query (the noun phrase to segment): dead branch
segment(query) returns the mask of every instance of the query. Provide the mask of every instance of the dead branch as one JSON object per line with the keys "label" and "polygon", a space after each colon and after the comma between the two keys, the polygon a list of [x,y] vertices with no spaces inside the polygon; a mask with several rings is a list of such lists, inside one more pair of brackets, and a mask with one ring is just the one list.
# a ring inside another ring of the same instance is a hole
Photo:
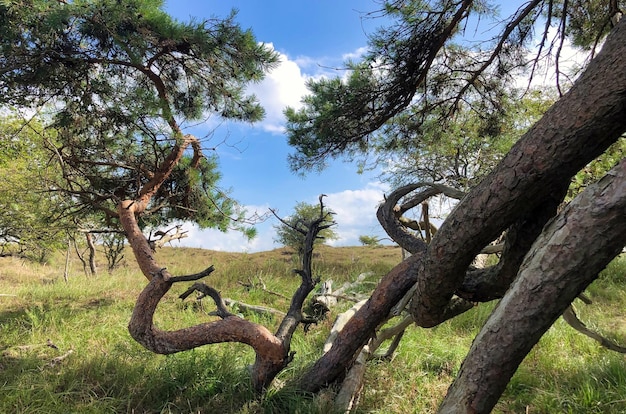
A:
{"label": "dead branch", "polygon": [[70,350],[69,350],[63,354],[52,359],[48,364],[50,366],[54,366],[60,363],[68,357],[74,352],[71,348]]}
{"label": "dead branch", "polygon": [[324,298],[324,297],[340,299],[355,303],[360,301],[364,299],[362,298],[353,297],[349,296],[340,294],[332,293],[325,293],[323,294],[315,295],[315,300],[317,300],[320,298]]}
{"label": "dead branch", "polygon": [[370,354],[368,345],[365,345],[361,350],[345,377],[342,383],[341,387],[334,400],[334,405],[337,412],[348,413],[352,411],[358,404],[359,399],[364,386],[364,377],[367,365],[365,364],[369,358]]}
{"label": "dead branch", "polygon": [[306,229],[303,253],[301,259],[301,269],[296,269],[293,271],[301,277],[301,283],[292,297],[291,303],[287,313],[276,332],[275,336],[282,341],[286,349],[290,349],[290,344],[291,338],[297,327],[303,320],[302,309],[305,300],[313,290],[320,278],[313,278],[312,266],[313,250],[315,241],[321,231],[334,225],[334,221],[329,222],[330,212],[326,211],[323,202],[324,194],[319,196],[319,214],[317,218],[305,224]]}
{"label": "dead branch", "polygon": [[[400,322],[395,325],[385,329],[378,331],[375,337],[371,340],[369,345],[370,351],[373,354],[385,341],[395,337],[402,336],[407,327],[414,323],[413,317],[407,314]],[[390,356],[390,354],[394,352],[398,345],[399,344],[392,344],[389,349],[384,356]]]}
{"label": "dead branch", "polygon": [[504,247],[504,243],[500,243],[493,245],[489,245],[484,248],[480,251],[480,254],[493,254],[502,252]]}
{"label": "dead branch", "polygon": [[247,282],[238,281],[237,283],[242,286],[249,290],[256,289],[262,290],[262,291],[275,296],[279,297],[283,299],[289,300],[288,297],[277,292],[272,291],[267,288],[264,282],[260,276],[258,277],[259,283],[254,283],[249,276]]}
{"label": "dead branch", "polygon": [[[187,281],[195,281],[200,279],[206,277],[212,273],[215,269],[213,264],[206,269],[198,273],[189,275],[179,276],[175,277],[169,276],[167,280],[172,283]],[[161,269],[161,274],[163,274],[166,268]]]}
{"label": "dead branch", "polygon": [[626,347],[621,346],[606,338],[596,332],[589,329],[578,317],[572,305],[570,305],[562,315],[564,320],[573,328],[579,332],[595,340],[602,346],[610,350],[621,353],[626,353]]}
{"label": "dead branch", "polygon": [[[165,244],[169,243],[175,240],[179,240],[188,237],[187,231],[182,231],[182,225],[177,225],[165,231],[157,231],[149,236],[148,241],[152,249],[155,250],[158,248],[162,248]],[[156,239],[152,239],[152,236],[159,237]],[[174,231],[174,233],[171,232]]]}
{"label": "dead branch", "polygon": [[198,299],[208,296],[212,298],[215,303],[217,308],[216,315],[223,319],[224,319],[230,316],[234,316],[226,307],[225,301],[221,297],[218,291],[211,287],[203,283],[196,282],[192,286],[178,297],[183,300],[195,291],[200,292]]}
{"label": "dead branch", "polygon": [[[396,350],[407,327],[413,323],[413,319],[409,314],[399,323],[392,327],[379,331],[374,338],[371,338],[367,345],[363,346],[342,382],[341,387],[335,398],[334,404],[337,412],[350,413],[357,405],[362,391],[364,387],[364,378],[367,366],[366,362],[373,358],[378,358],[389,359]],[[379,357],[374,356],[377,349],[387,340],[393,338],[393,340],[386,353]],[[348,311],[347,317],[352,317],[353,312]],[[341,327],[345,324],[346,320]]]}
{"label": "dead branch", "polygon": [[247,311],[263,315],[267,314],[274,315],[280,317],[285,317],[286,313],[270,307],[263,306],[257,305],[253,305],[238,301],[228,298],[224,298],[224,303],[231,307],[237,307]]}
{"label": "dead branch", "polygon": [[324,345],[323,349],[325,353],[329,351],[332,347],[336,339],[339,334],[343,329],[348,322],[356,313],[367,301],[366,300],[362,300],[351,307],[351,308],[339,315],[337,317],[329,335]]}

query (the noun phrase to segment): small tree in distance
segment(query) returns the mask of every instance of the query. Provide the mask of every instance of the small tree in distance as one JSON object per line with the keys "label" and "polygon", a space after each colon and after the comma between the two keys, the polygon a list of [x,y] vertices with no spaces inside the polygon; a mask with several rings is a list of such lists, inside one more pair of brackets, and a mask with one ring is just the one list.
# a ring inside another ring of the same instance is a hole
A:
{"label": "small tree in distance", "polygon": [[[292,249],[301,257],[304,253],[304,239],[307,232],[302,232],[306,227],[308,223],[320,216],[320,206],[303,202],[299,202],[294,208],[294,214],[282,220],[273,210],[272,213],[282,222],[275,226],[276,232],[276,237],[274,241]],[[339,237],[332,228],[328,227],[320,231],[314,242],[316,246],[323,244],[328,240],[337,240]],[[328,214],[322,223],[324,225],[334,224],[331,218],[334,213],[332,210],[325,209]]]}
{"label": "small tree in distance", "polygon": [[[303,249],[305,244],[305,240],[306,232],[303,232],[309,222],[320,216],[320,206],[302,202],[298,202],[294,208],[294,214],[284,219],[278,218],[282,223],[273,227],[276,229],[277,234],[274,240],[284,246],[291,248],[301,257],[304,253]],[[335,240],[339,237],[332,228],[328,227],[320,231],[313,245],[324,244],[326,240]],[[333,222],[331,218],[334,212],[327,210],[328,215],[326,215],[322,225],[331,225]],[[278,217],[274,211],[272,212]]]}
{"label": "small tree in distance", "polygon": [[373,236],[366,235],[363,235],[359,236],[359,242],[364,246],[374,246],[372,247],[380,246],[380,238]]}

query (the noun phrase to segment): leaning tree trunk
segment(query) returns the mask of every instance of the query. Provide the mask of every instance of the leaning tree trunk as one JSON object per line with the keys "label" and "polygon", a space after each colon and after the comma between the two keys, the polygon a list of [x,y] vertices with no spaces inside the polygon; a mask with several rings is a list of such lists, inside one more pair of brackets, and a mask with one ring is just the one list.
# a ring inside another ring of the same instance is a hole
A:
{"label": "leaning tree trunk", "polygon": [[577,296],[598,276],[598,269],[604,268],[621,250],[626,241],[626,158],[596,184],[589,187],[562,211],[547,227],[528,253],[517,278],[476,337],[456,379],[450,388],[439,412],[444,413],[487,413],[492,410],[518,366],[534,345]]}
{"label": "leaning tree trunk", "polygon": [[424,272],[418,276],[418,293],[411,303],[411,311],[419,326],[432,327],[446,320],[446,308],[452,296],[462,283],[468,267],[479,251],[517,221],[546,203],[550,204],[564,195],[572,177],[589,162],[601,154],[626,131],[626,23],[621,22],[608,37],[603,48],[570,90],[549,109],[546,113],[516,144],[494,170],[463,199],[439,229],[424,260]]}
{"label": "leaning tree trunk", "polygon": [[[377,325],[386,318],[388,310],[418,281],[410,311],[418,324],[425,327],[435,326],[470,307],[473,299],[490,300],[500,297],[517,275],[523,258],[542,227],[554,215],[555,207],[563,198],[572,176],[603,152],[626,131],[626,23],[621,22],[608,37],[603,48],[569,92],[560,99],[518,142],[494,170],[460,202],[441,227],[425,252],[417,247],[418,253],[397,266],[383,279],[368,302],[343,329],[332,348],[317,361],[303,377],[301,385],[305,390],[315,391],[337,380],[346,372],[361,346],[372,336]],[[476,255],[507,228],[515,228],[519,238],[505,246],[507,265],[478,272],[468,268]],[[416,240],[399,230],[399,224],[384,228],[401,246],[416,245]],[[588,271],[598,273],[603,266],[603,260]],[[452,296],[456,294],[469,299],[465,304]],[[381,222],[393,223],[393,218],[379,216]],[[476,277],[484,278],[480,284],[471,283]],[[496,400],[500,391],[493,389]],[[405,194],[415,189],[408,186]],[[571,251],[571,255],[585,253]],[[495,286],[498,290],[497,295],[492,290]]]}

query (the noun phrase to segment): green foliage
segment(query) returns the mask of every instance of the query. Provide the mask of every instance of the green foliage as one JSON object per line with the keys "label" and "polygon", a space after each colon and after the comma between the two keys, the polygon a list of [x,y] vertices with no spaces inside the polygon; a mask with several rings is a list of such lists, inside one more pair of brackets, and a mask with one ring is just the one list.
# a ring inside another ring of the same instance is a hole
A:
{"label": "green foliage", "polygon": [[[321,211],[320,205],[314,205],[303,202],[298,202],[294,208],[294,213],[285,219],[283,223],[275,226],[276,232],[276,236],[275,241],[294,250],[300,255],[304,252],[305,244],[305,240],[308,224],[317,219],[323,217],[321,225],[329,225],[333,224],[332,216],[333,212],[325,208]],[[328,240],[333,240],[338,238],[337,233],[330,227],[320,231],[313,245],[323,244]]]}
{"label": "green foliage", "polygon": [[[112,0],[59,2],[32,0],[25,2],[4,1],[0,7],[0,104],[35,107],[46,113],[48,124],[59,132],[47,147],[63,167],[63,176],[53,184],[58,192],[73,203],[72,215],[84,219],[99,214],[103,226],[117,226],[115,209],[120,199],[135,199],[181,142],[183,132],[180,126],[190,121],[198,121],[213,115],[228,119],[251,122],[261,119],[264,113],[254,96],[245,95],[247,83],[262,79],[266,70],[276,63],[277,55],[236,24],[234,13],[226,19],[180,22],[167,15],[160,0],[132,0],[123,2]],[[217,162],[213,157],[200,157],[196,163],[189,153],[154,197],[140,225],[161,225],[173,220],[196,221],[200,226],[226,229],[230,218],[240,219],[244,215],[226,192],[218,188]],[[201,155],[200,142],[195,155]]]}
{"label": "green foliage", "polygon": [[359,236],[359,242],[364,246],[380,246],[380,240],[379,238],[375,236],[374,236],[363,235]]}
{"label": "green foliage", "polygon": [[[289,158],[292,169],[299,172],[324,168],[328,159],[342,157],[360,162],[360,169],[381,167],[395,186],[422,180],[444,183],[463,190],[470,187],[486,174],[530,125],[539,118],[557,96],[549,90],[541,92],[514,88],[521,76],[532,74],[541,64],[541,53],[534,62],[531,58],[540,38],[541,50],[556,53],[556,45],[569,38],[578,46],[591,49],[602,40],[610,28],[610,18],[619,9],[624,11],[624,1],[610,2],[601,0],[585,2],[539,2],[525,4],[507,21],[492,2],[474,2],[465,10],[465,2],[421,1],[385,1],[382,13],[391,23],[370,35],[369,50],[358,62],[346,62],[346,74],[335,78],[311,81],[308,86],[312,94],[305,96],[302,109],[286,108],[288,140],[295,151]],[[568,37],[562,39],[534,32],[545,23],[563,24],[559,34]],[[502,29],[497,35],[483,34],[483,28],[491,24]]]}
{"label": "green foliage", "polygon": [[483,117],[477,115],[474,108],[461,104],[452,120],[443,129],[440,120],[443,115],[436,109],[417,126],[414,122],[414,116],[411,109],[396,117],[395,121],[384,126],[371,145],[372,150],[378,159],[387,169],[385,176],[396,186],[419,181],[440,182],[464,190],[478,183],[501,159],[530,126],[539,119],[555,100],[556,95],[548,90],[531,90],[520,100],[502,98],[500,112]]}
{"label": "green foliage", "polygon": [[53,138],[53,131],[44,131],[40,123],[34,120],[24,127],[16,118],[0,118],[0,212],[0,253],[4,255],[17,255],[40,261],[45,261],[49,252],[67,241],[68,233],[76,228],[71,221],[63,218],[63,202],[58,195],[48,191],[50,183],[59,177],[60,173],[55,164],[50,162],[49,156],[44,150],[43,141]]}
{"label": "green foliage", "polygon": [[[591,49],[596,47],[602,38],[608,34],[614,23],[611,21],[615,14],[626,10],[626,2],[622,0],[607,1],[603,0],[587,0],[585,1],[576,1],[567,3],[566,13],[569,19],[569,31],[572,41],[575,45],[587,49]],[[559,1],[557,4],[562,8],[564,3]],[[559,17],[563,15],[562,9],[560,10]]]}
{"label": "green foliage", "polygon": [[[398,118],[411,119],[412,128],[420,128],[423,123],[435,121],[431,117],[436,114],[440,130],[455,123],[454,116],[466,101],[487,126],[501,111],[501,107],[507,96],[507,86],[513,79],[513,71],[524,59],[524,47],[530,40],[531,17],[516,30],[511,32],[504,52],[498,58],[493,70],[485,70],[489,65],[491,51],[483,45],[471,47],[457,26],[467,23],[465,19],[470,15],[480,18],[494,15],[494,10],[485,2],[464,3],[437,1],[411,1],[407,2],[386,2],[384,13],[391,23],[370,36],[369,49],[360,62],[346,62],[348,76],[311,81],[308,86],[312,93],[303,99],[304,107],[297,111],[291,108],[286,109],[289,142],[297,151],[289,157],[293,170],[304,170],[323,167],[328,158],[342,156],[353,157],[366,154],[382,143],[374,135],[382,126],[394,124]],[[384,146],[392,147],[404,138],[386,133]],[[540,14],[538,9],[532,16]]]}

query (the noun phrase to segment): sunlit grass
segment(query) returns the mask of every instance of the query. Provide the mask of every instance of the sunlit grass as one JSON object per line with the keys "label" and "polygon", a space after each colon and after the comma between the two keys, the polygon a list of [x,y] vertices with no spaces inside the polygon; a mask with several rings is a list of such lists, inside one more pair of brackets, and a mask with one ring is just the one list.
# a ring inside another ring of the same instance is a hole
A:
{"label": "sunlit grass", "polygon": [[[134,342],[126,330],[135,299],[147,282],[131,261],[109,275],[103,268],[97,277],[86,278],[77,259],[71,262],[68,284],[63,281],[64,256],[60,255],[43,267],[7,258],[0,259],[0,294],[16,296],[0,296],[0,413],[197,413],[330,413],[332,396],[328,391],[314,397],[300,395],[289,385],[318,357],[334,316],[312,327],[308,333],[298,330],[291,343],[297,357],[278,377],[276,383],[285,387],[272,389],[260,398],[250,390],[248,366],[255,360],[251,348],[240,344],[217,344],[169,356],[155,355]],[[612,353],[558,320],[524,361],[493,412],[500,413],[626,413],[626,361],[623,355]],[[475,336],[494,304],[484,304],[431,330],[410,327],[392,361],[370,361],[364,390],[357,413],[433,413],[458,370]],[[213,264],[217,270],[205,280],[228,297],[248,303],[269,306],[286,311],[291,293],[300,281],[292,270],[298,263],[284,250],[242,255],[193,249],[167,248],[157,252],[158,261],[175,275],[194,273]],[[578,314],[587,325],[622,344],[626,343],[626,258],[614,262],[587,291],[594,304],[575,303]],[[368,289],[400,259],[399,248],[320,248],[314,271],[322,280],[333,279],[335,288],[371,270]],[[192,297],[182,303],[177,297],[187,286],[175,286],[158,308],[156,320],[162,329],[175,329],[209,320],[213,304],[205,300],[200,306]],[[245,314],[247,318],[275,329],[279,321],[273,317]],[[341,303],[340,310],[352,304]]]}

